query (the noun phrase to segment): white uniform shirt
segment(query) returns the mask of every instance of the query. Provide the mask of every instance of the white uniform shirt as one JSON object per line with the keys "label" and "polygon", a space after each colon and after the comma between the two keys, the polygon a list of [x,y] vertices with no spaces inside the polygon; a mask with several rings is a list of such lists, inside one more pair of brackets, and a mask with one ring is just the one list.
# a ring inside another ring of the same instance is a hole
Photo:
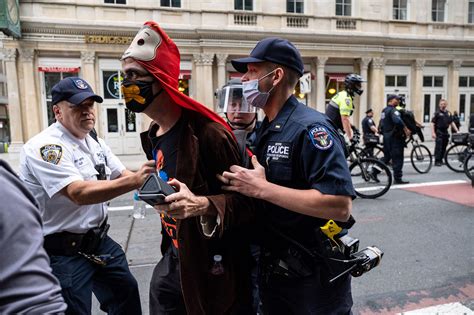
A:
{"label": "white uniform shirt", "polygon": [[59,191],[75,181],[96,181],[98,173],[95,169],[95,165],[108,162],[105,168],[108,180],[119,177],[125,168],[102,139],[99,139],[100,144],[88,134],[84,143],[70,133],[61,123],[56,122],[27,142],[23,147],[20,156],[20,177],[31,192],[36,198],[39,204],[44,224],[44,235],[65,231],[73,233],[83,233],[92,228],[99,226],[105,218],[107,213],[106,203],[78,206]]}

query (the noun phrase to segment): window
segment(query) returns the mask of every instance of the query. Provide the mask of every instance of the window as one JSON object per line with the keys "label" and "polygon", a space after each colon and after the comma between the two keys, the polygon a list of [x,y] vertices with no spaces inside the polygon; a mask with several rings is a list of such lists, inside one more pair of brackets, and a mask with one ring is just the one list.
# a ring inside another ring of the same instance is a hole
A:
{"label": "window", "polygon": [[474,0],[470,0],[469,2],[468,17],[468,23],[474,23]]}
{"label": "window", "polygon": [[68,72],[45,72],[44,74],[45,86],[46,96],[47,116],[48,122],[48,126],[55,122],[55,118],[54,114],[52,110],[52,99],[51,90],[53,86],[61,80],[67,77],[76,76],[78,75],[78,73]]}
{"label": "window", "polygon": [[336,15],[341,16],[351,16],[351,0],[336,0]]}
{"label": "window", "polygon": [[460,94],[459,103],[459,111],[460,121],[464,121],[465,116],[466,94]]}
{"label": "window", "polygon": [[430,120],[430,111],[431,99],[431,95],[429,94],[425,94],[424,97],[424,112],[423,121],[424,123],[428,123]]}
{"label": "window", "polygon": [[445,10],[446,0],[432,0],[432,21],[437,22],[444,22],[445,18]]}
{"label": "window", "polygon": [[467,87],[468,85],[468,77],[466,76],[460,76],[459,79],[459,87]]}
{"label": "window", "polygon": [[423,79],[423,87],[443,87],[444,85],[444,77],[442,76],[424,76]]}
{"label": "window", "polygon": [[405,75],[387,75],[385,81],[385,86],[390,87],[406,87],[407,85],[407,76]]}
{"label": "window", "polygon": [[161,0],[161,4],[159,4],[163,7],[171,7],[180,8],[181,6],[181,0]]}
{"label": "window", "polygon": [[126,0],[104,0],[104,3],[109,4],[126,4]]}
{"label": "window", "polygon": [[304,13],[304,0],[287,0],[287,13]]}
{"label": "window", "polygon": [[407,20],[407,1],[409,0],[393,0],[393,19],[398,20]]}
{"label": "window", "polygon": [[252,11],[253,9],[253,0],[234,0],[234,9],[237,10],[243,10]]}

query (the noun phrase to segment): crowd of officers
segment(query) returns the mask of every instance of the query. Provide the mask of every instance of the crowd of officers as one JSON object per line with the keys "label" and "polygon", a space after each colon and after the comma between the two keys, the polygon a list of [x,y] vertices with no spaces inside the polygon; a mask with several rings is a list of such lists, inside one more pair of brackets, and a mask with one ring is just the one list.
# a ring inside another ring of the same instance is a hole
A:
{"label": "crowd of officers", "polygon": [[[219,92],[219,105],[226,119],[179,91],[178,82],[180,58],[177,46],[155,22],[146,22],[122,57],[124,78],[122,89],[128,111],[146,114],[153,122],[141,136],[142,146],[149,160],[136,172],[129,171],[94,132],[95,104],[103,101],[82,78],[72,77],[62,80],[52,88],[52,109],[57,121],[27,142],[22,149],[19,180],[3,162],[0,169],[4,200],[0,208],[0,250],[8,256],[0,261],[0,313],[49,313],[90,314],[92,292],[96,296],[103,311],[112,314],[142,314],[137,282],[129,270],[124,251],[108,234],[107,202],[120,195],[140,188],[150,175],[155,173],[170,184],[176,192],[166,196],[163,203],[154,207],[161,217],[162,257],[154,269],[150,285],[150,314],[350,314],[352,306],[351,276],[346,274],[329,283],[331,266],[300,249],[319,248],[319,228],[332,219],[346,232],[354,222],[351,216],[352,201],[355,196],[345,155],[345,137],[350,140],[353,136],[350,120],[353,110],[353,97],[362,93],[363,78],[353,73],[346,78],[346,88],[330,101],[326,115],[301,104],[293,95],[293,89],[304,71],[302,58],[293,44],[285,39],[273,37],[260,40],[248,57],[231,61],[235,69],[243,74],[241,82],[231,82]],[[397,182],[402,183],[403,148],[410,133],[400,117],[398,96],[391,95],[382,113],[381,130],[377,129],[369,109],[363,123],[364,136],[383,134],[385,159],[392,162]],[[446,129],[451,123],[448,112],[442,106],[433,119],[435,138],[444,146]],[[257,122],[257,108],[266,114],[262,122]],[[213,267],[217,261],[224,267],[216,273]]]}

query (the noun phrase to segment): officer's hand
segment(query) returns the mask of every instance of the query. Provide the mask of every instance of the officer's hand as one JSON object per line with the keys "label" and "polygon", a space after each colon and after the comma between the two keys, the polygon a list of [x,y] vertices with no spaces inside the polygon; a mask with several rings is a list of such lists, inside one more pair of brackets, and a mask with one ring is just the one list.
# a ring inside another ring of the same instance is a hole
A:
{"label": "officer's hand", "polygon": [[255,169],[248,169],[236,165],[232,165],[229,172],[225,171],[222,175],[217,175],[218,179],[226,185],[222,187],[225,190],[238,192],[249,197],[261,198],[263,192],[267,183],[268,183],[265,176],[265,169],[257,160],[256,156],[252,156],[252,163]]}
{"label": "officer's hand", "polygon": [[156,205],[155,208],[159,213],[163,213],[175,219],[183,219],[208,214],[209,202],[208,198],[194,195],[185,184],[175,179],[168,182],[170,185],[174,186],[177,192],[167,196],[164,201],[169,204],[161,205]]}
{"label": "officer's hand", "polygon": [[406,127],[405,126],[404,131],[406,136],[408,139],[411,135],[411,130]]}
{"label": "officer's hand", "polygon": [[135,174],[136,183],[137,188],[141,187],[146,179],[149,175],[151,173],[155,172],[156,170],[155,162],[154,160],[150,160],[146,162],[145,162]]}
{"label": "officer's hand", "polygon": [[436,134],[434,133],[432,133],[432,139],[436,139]]}

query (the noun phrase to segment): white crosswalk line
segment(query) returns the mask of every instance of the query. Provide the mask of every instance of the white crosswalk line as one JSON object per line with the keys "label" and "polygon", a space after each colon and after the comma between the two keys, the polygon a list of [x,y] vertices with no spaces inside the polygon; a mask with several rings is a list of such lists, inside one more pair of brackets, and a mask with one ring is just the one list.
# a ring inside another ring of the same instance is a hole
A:
{"label": "white crosswalk line", "polygon": [[459,302],[449,303],[420,309],[406,312],[399,313],[396,315],[474,315],[474,311],[468,308]]}

